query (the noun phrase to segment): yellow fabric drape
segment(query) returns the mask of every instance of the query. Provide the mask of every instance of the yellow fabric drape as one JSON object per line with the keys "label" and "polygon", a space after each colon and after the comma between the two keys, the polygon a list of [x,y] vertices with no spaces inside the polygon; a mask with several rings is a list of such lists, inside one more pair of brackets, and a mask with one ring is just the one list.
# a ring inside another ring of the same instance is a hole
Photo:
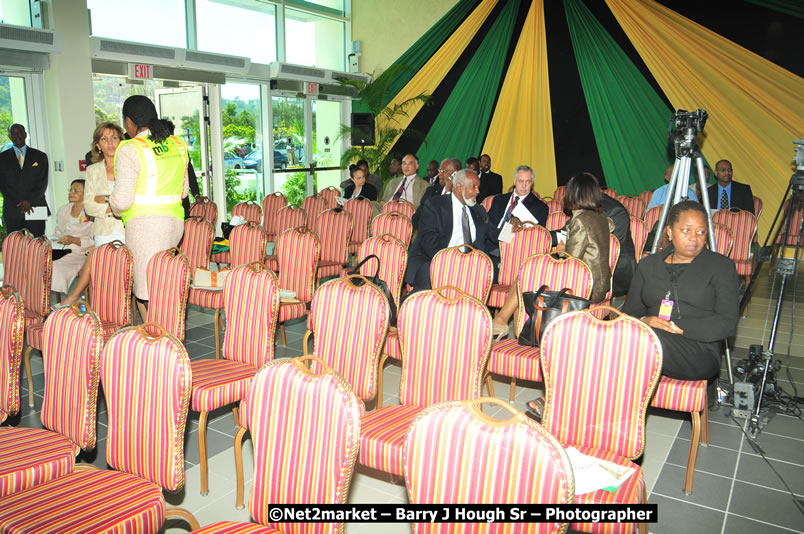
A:
{"label": "yellow fabric drape", "polygon": [[702,152],[710,163],[727,158],[733,165],[735,180],[751,185],[754,194],[764,201],[764,210],[759,222],[760,242],[764,240],[793,171],[793,139],[801,137],[804,132],[804,80],[788,71],[657,3],[645,0],[607,0],[608,5],[658,83],[676,109],[694,110],[702,107],[711,115],[704,131],[704,139],[699,138]]}
{"label": "yellow fabric drape", "polygon": [[551,195],[557,186],[557,178],[550,99],[544,9],[543,0],[533,0],[505,77],[482,152],[490,155],[496,171],[503,175],[503,192],[513,183],[513,174],[517,166],[523,164],[531,166],[535,171],[534,190],[543,195]]}
{"label": "yellow fabric drape", "polygon": [[[483,0],[458,28],[389,103],[386,107],[392,107],[418,95],[424,92],[432,94],[464,51],[497,3],[497,0]],[[415,103],[406,108],[407,116],[402,116],[391,126],[405,130],[421,108],[423,104]],[[379,128],[383,128],[382,115],[376,119]],[[446,154],[441,157],[461,157],[461,155],[452,155]],[[394,146],[399,136],[388,146]]]}

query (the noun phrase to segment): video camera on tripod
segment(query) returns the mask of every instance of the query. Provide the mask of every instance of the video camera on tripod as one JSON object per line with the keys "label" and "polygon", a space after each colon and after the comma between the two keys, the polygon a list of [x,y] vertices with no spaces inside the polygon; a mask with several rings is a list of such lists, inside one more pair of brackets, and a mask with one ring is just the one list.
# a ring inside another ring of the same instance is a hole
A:
{"label": "video camera on tripod", "polygon": [[708,118],[708,114],[705,110],[701,109],[694,111],[688,111],[678,109],[671,117],[668,129],[668,140],[673,143],[676,157],[684,155],[690,155],[693,148],[693,143],[696,135],[704,130],[705,124]]}

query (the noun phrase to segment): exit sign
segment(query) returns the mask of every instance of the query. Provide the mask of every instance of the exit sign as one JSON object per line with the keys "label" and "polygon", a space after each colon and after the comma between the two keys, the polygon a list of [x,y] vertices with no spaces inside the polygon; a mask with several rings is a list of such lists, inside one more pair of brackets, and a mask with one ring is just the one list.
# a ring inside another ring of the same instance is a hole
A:
{"label": "exit sign", "polygon": [[304,82],[304,93],[308,95],[319,95],[319,84],[315,82]]}
{"label": "exit sign", "polygon": [[136,79],[153,79],[153,65],[141,64],[129,64],[129,78]]}

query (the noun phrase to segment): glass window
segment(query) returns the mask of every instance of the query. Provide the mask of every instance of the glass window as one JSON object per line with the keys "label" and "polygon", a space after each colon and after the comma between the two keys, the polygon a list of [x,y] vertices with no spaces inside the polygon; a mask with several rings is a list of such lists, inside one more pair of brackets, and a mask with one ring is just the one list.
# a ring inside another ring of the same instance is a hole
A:
{"label": "glass window", "polygon": [[307,171],[290,171],[290,169],[305,169],[305,127],[304,110],[305,102],[304,98],[273,96],[272,101],[272,116],[273,120],[272,133],[274,167],[273,171],[274,181],[274,189],[284,193],[290,204],[298,206],[306,195]]}
{"label": "glass window", "polygon": [[196,21],[198,50],[249,57],[252,61],[260,63],[269,63],[277,60],[276,38],[275,6],[253,1],[240,1],[235,4],[220,0],[196,0]]}
{"label": "glass window", "polygon": [[287,0],[287,2],[300,6],[300,7],[305,6],[324,11],[332,12],[334,14],[342,15],[344,12],[344,0]]}
{"label": "glass window", "polygon": [[289,63],[327,68],[341,71],[345,70],[344,25],[342,22],[288,8],[286,12],[286,61]]}
{"label": "glass window", "polygon": [[232,208],[238,203],[249,200],[260,202],[264,195],[263,181],[262,132],[260,86],[255,84],[227,83],[221,87],[222,111],[222,123],[224,143],[224,157],[227,213],[231,213]]}
{"label": "glass window", "polygon": [[138,0],[134,2],[127,0],[87,0],[87,6],[90,10],[92,35],[114,39],[181,48],[187,48],[185,5],[184,0]]}
{"label": "glass window", "polygon": [[21,26],[31,26],[31,16],[29,0],[0,0],[0,23],[4,23]]}
{"label": "glass window", "polygon": [[[25,79],[21,77],[7,76],[0,76],[0,151],[11,149],[12,144],[8,136],[8,130],[11,124],[18,123],[24,126],[28,134],[27,142],[31,142],[31,134],[28,119]],[[0,221],[0,240],[6,236],[6,230]],[[0,213],[2,210],[3,200],[0,196]]]}

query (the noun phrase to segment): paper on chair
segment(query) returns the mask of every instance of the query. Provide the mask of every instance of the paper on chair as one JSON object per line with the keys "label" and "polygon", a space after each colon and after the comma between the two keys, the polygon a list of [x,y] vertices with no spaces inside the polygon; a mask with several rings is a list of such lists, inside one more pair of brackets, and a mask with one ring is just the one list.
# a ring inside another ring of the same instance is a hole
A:
{"label": "paper on chair", "polygon": [[501,242],[510,243],[513,238],[512,226],[510,223],[506,222],[500,232],[498,240]]}
{"label": "paper on chair", "polygon": [[531,222],[534,224],[539,224],[539,222],[527,208],[520,201],[512,212],[512,216],[517,218],[523,223],[527,222]]}
{"label": "paper on chair", "polygon": [[567,447],[566,452],[573,470],[575,481],[575,494],[579,495],[603,489],[609,491],[614,491],[636,471],[633,467],[626,467],[594,457],[583,454],[573,447]]}
{"label": "paper on chair", "polygon": [[47,208],[46,206],[37,206],[32,208],[33,212],[25,214],[25,220],[46,220],[49,218]]}

